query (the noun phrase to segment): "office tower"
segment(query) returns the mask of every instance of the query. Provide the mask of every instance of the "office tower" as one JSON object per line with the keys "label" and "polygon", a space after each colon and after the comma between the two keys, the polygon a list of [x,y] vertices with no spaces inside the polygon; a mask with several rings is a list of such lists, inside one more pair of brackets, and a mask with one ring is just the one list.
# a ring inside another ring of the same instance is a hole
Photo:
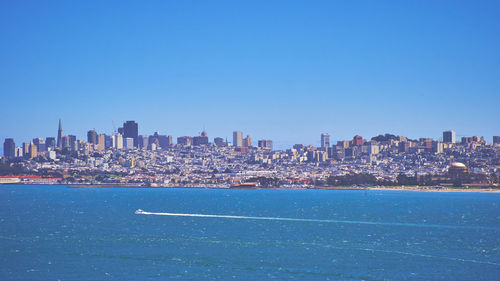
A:
{"label": "office tower", "polygon": [[134,147],[137,147],[138,143],[138,123],[137,123],[134,121],[126,121],[123,125],[123,137],[126,138],[132,138],[134,143]]}
{"label": "office tower", "polygon": [[158,134],[160,133],[156,132],[151,136],[149,138],[149,144],[155,143],[157,148],[162,147],[160,148],[165,149],[168,147],[172,146],[173,144],[172,136],[168,135],[160,135]]}
{"label": "office tower", "polygon": [[59,119],[59,124],[57,138],[57,146],[58,148],[62,148],[63,147],[62,142],[63,134],[61,122],[61,119]]}
{"label": "office tower", "polygon": [[15,150],[15,158],[22,158],[23,156],[23,148],[21,147],[16,147]]}
{"label": "office tower", "polygon": [[96,143],[97,145],[97,132],[94,130],[89,130],[87,134],[87,142],[95,145]]}
{"label": "office tower", "polygon": [[193,144],[194,146],[203,145],[208,145],[209,141],[208,140],[208,136],[206,132],[204,131],[199,135],[201,136],[197,136],[193,137]]}
{"label": "office tower", "polygon": [[161,147],[161,148],[165,149],[165,148],[173,146],[173,140],[171,135],[159,135],[158,140],[159,140],[159,144]]}
{"label": "office tower", "polygon": [[125,149],[133,149],[134,147],[134,139],[129,137],[125,138],[123,138],[124,146]]}
{"label": "office tower", "polygon": [[349,141],[337,141],[337,146],[339,146],[343,148],[344,148],[344,149],[349,147],[351,142]]}
{"label": "office tower", "polygon": [[105,138],[105,147],[106,149],[110,148],[114,148],[115,146],[115,138],[114,136],[110,136],[106,135]]}
{"label": "office tower", "polygon": [[187,146],[191,146],[192,142],[192,138],[189,136],[182,136],[177,138],[177,144],[180,145]]}
{"label": "office tower", "polygon": [[37,153],[37,146],[32,142],[30,142],[29,145],[29,159],[31,159],[36,158],[38,154]]}
{"label": "office tower", "polygon": [[352,142],[353,146],[359,146],[363,145],[363,138],[361,136],[357,135],[353,137],[353,141]]}
{"label": "office tower", "polygon": [[47,137],[45,140],[45,144],[47,149],[50,148],[55,148],[56,144],[56,141],[54,137]]}
{"label": "office tower", "polygon": [[216,146],[220,147],[224,146],[224,139],[220,137],[216,137],[215,139],[214,137],[214,142]]}
{"label": "office tower", "polygon": [[432,138],[420,138],[419,141],[421,146],[425,148],[431,149],[432,148],[432,144],[433,140]]}
{"label": "office tower", "polygon": [[443,143],[438,141],[434,141],[432,144],[432,152],[436,153],[437,154],[443,153]]}
{"label": "office tower", "polygon": [[[262,149],[266,149],[271,150],[273,149],[273,144],[272,140],[259,140],[258,143],[258,147]],[[294,147],[295,149],[295,146]]]}
{"label": "office tower", "polygon": [[326,133],[322,133],[324,134],[321,134],[321,148],[325,149],[326,148],[330,147],[330,135]]}
{"label": "office tower", "polygon": [[410,144],[410,143],[406,141],[401,141],[403,142],[399,142],[398,149],[399,152],[402,153],[407,153],[409,152]]}
{"label": "office tower", "polygon": [[123,149],[123,138],[122,134],[118,133],[115,135],[115,139],[116,149]]}
{"label": "office tower", "polygon": [[37,147],[37,151],[39,152],[43,152],[47,151],[45,142],[44,141],[42,138],[35,138],[34,137],[33,142]]}
{"label": "office tower", "polygon": [[[68,145],[67,147],[71,150],[77,150],[77,137],[74,135],[68,135],[67,137]],[[64,140],[64,137],[63,138]]]}
{"label": "office tower", "polygon": [[367,147],[367,153],[371,155],[373,155],[378,154],[380,150],[380,146],[376,143],[370,142]]}
{"label": "office tower", "polygon": [[15,158],[15,143],[13,138],[6,138],[3,145],[4,157],[8,158],[10,159]]}
{"label": "office tower", "polygon": [[500,136],[493,136],[493,144],[496,145],[500,145]]}
{"label": "office tower", "polygon": [[444,131],[443,134],[443,142],[446,143],[455,143],[456,141],[456,132],[452,130],[448,131]]}
{"label": "office tower", "polygon": [[241,131],[234,131],[233,134],[233,146],[236,147],[242,147],[243,143],[243,139],[242,135],[243,135]]}
{"label": "office tower", "polygon": [[101,151],[105,150],[105,134],[99,134],[97,137],[97,143],[95,145],[95,149],[99,151]]}
{"label": "office tower", "polygon": [[248,135],[247,134],[246,138],[243,139],[242,142],[243,147],[252,147],[252,140],[250,136]]}
{"label": "office tower", "polygon": [[23,149],[23,156],[28,157],[30,152],[30,143],[28,142],[23,142],[22,151]]}
{"label": "office tower", "polygon": [[138,138],[138,147],[142,149],[147,149],[149,144],[149,136],[145,135],[140,135]]}

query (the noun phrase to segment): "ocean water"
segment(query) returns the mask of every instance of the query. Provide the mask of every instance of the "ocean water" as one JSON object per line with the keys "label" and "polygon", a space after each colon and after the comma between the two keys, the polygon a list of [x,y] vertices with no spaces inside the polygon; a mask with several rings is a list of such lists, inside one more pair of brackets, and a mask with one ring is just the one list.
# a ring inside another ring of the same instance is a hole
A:
{"label": "ocean water", "polygon": [[[120,188],[68,188],[64,186],[30,186],[0,185],[0,280],[267,280],[271,279],[322,280],[500,280],[500,194],[385,191],[274,190],[160,189]],[[195,214],[214,215],[210,217],[168,215],[163,213]],[[133,213],[139,208],[156,214],[144,215]]]}

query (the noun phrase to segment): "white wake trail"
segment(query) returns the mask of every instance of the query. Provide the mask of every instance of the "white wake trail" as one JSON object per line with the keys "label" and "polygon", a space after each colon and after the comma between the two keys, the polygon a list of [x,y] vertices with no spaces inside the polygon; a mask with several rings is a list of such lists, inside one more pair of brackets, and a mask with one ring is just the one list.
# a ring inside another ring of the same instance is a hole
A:
{"label": "white wake trail", "polygon": [[428,224],[407,223],[385,222],[355,221],[357,220],[339,220],[317,219],[286,218],[284,217],[265,217],[245,216],[223,215],[206,214],[184,213],[149,212],[138,209],[135,214],[146,215],[166,216],[183,217],[217,218],[235,219],[252,220],[260,220],[283,221],[305,222],[326,223],[349,224],[375,225],[386,226],[420,227],[425,228],[433,228],[456,229],[488,230],[500,231],[500,228],[494,227],[475,226],[471,226]]}

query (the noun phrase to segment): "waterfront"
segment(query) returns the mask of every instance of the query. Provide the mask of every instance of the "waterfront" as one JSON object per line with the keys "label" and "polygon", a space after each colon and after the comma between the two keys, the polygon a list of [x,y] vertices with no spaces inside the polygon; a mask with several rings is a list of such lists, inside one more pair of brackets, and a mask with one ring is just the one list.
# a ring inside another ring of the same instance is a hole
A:
{"label": "waterfront", "polygon": [[[261,280],[270,278],[308,280],[312,279],[351,280],[492,280],[500,275],[500,195],[492,193],[455,193],[360,190],[249,190],[211,189],[68,188],[64,186],[39,186],[3,185],[0,189],[0,280],[160,280],[169,278],[183,280],[232,279]],[[164,212],[249,217],[290,218],[295,220],[272,220],[135,215],[134,211],[140,208],[152,212]]]}

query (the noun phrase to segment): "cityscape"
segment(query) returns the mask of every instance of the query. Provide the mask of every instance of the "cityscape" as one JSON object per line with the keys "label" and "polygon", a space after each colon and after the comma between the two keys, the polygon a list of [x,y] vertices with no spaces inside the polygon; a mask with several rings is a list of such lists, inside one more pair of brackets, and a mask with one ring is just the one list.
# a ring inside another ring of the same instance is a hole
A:
{"label": "cityscape", "polygon": [[345,1],[327,0],[180,1],[176,0],[124,1],[0,1],[0,195],[0,281],[9,280],[224,280],[421,280],[500,281],[500,0]]}
{"label": "cityscape", "polygon": [[151,135],[139,134],[139,124],[134,121],[127,121],[110,136],[92,129],[88,131],[86,140],[77,139],[75,135],[65,134],[60,119],[56,137],[37,138],[19,145],[11,138],[4,139],[0,183],[99,185],[137,186],[146,187],[283,188],[348,188],[413,186],[426,189],[465,188],[498,188],[500,173],[500,136],[494,136],[491,143],[480,136],[458,137],[454,130],[443,131],[442,139],[422,138],[412,139],[387,133],[368,138],[356,135],[350,140],[334,140],[329,133],[320,133],[320,147],[304,144],[296,144],[284,150],[273,149],[273,140],[267,139],[254,140],[240,131],[233,131],[231,141],[220,137],[209,138],[208,132],[202,131],[198,136],[178,136],[162,135],[156,132]]}

